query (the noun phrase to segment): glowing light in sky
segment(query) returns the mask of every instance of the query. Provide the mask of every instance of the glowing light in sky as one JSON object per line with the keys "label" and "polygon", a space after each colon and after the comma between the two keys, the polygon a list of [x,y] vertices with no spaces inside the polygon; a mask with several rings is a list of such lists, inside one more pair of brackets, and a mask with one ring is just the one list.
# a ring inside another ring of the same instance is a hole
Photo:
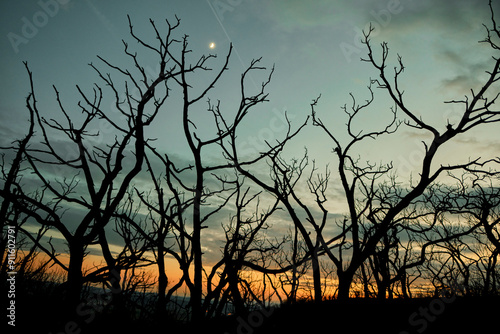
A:
{"label": "glowing light in sky", "polygon": [[212,42],[209,44],[209,48],[211,49],[215,49],[216,46],[214,42]]}

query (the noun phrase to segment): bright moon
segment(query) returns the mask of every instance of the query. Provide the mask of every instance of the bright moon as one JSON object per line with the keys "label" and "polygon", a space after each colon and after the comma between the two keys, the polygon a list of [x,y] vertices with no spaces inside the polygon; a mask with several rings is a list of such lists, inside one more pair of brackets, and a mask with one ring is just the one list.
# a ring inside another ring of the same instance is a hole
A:
{"label": "bright moon", "polygon": [[214,42],[213,42],[209,44],[209,48],[212,49],[216,48],[214,47],[216,46]]}

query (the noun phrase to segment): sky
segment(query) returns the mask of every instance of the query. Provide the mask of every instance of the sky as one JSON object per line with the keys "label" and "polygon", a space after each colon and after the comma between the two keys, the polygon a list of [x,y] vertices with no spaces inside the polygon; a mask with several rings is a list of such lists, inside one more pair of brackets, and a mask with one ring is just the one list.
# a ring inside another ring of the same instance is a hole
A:
{"label": "sky", "polygon": [[[462,98],[470,89],[480,87],[480,79],[491,66],[491,49],[477,42],[486,36],[482,23],[489,23],[487,0],[433,1],[391,0],[369,1],[285,1],[241,0],[142,1],[139,6],[136,1],[43,0],[39,1],[3,1],[1,5],[1,46],[2,53],[0,91],[0,129],[3,139],[16,137],[26,129],[24,100],[28,92],[28,77],[21,61],[27,61],[34,76],[35,87],[41,107],[47,115],[57,115],[52,84],[57,87],[66,103],[74,105],[78,98],[75,85],[90,88],[98,79],[88,63],[99,64],[97,55],[120,63],[124,60],[122,38],[136,47],[128,34],[127,13],[139,36],[150,37],[153,32],[149,23],[150,18],[160,25],[167,19],[173,22],[176,14],[181,20],[178,35],[188,34],[194,57],[215,52],[219,57],[213,68],[224,58],[231,42],[235,47],[229,70],[209,97],[213,100],[221,100],[224,108],[231,109],[237,101],[239,76],[252,60],[262,57],[261,65],[269,69],[274,65],[275,71],[268,89],[270,101],[249,117],[248,140],[241,146],[248,149],[263,147],[265,139],[279,138],[284,134],[283,117],[285,109],[291,120],[298,125],[310,114],[310,101],[321,94],[317,114],[341,134],[345,128],[346,118],[340,107],[351,102],[351,91],[360,102],[368,97],[367,84],[376,74],[370,64],[358,60],[366,55],[366,48],[359,42],[362,30],[371,22],[375,28],[373,41],[376,47],[380,41],[388,41],[394,66],[396,54],[401,54],[406,68],[401,83],[405,89],[407,102],[417,113],[441,129],[461,111],[460,106],[444,105],[443,100]],[[374,107],[359,117],[357,124],[361,128],[388,120],[390,103],[383,91],[378,90]],[[321,147],[316,143],[327,141],[317,129],[308,127],[296,145],[307,146],[312,155],[324,156],[323,148],[332,149],[328,143]],[[393,144],[374,152],[359,152],[371,159],[399,160],[387,154],[399,146]],[[175,134],[177,120],[163,118],[152,132],[152,136],[164,134],[166,130]],[[491,146],[489,135],[481,132],[482,138],[473,143],[473,137],[458,138],[473,146],[472,153]],[[408,136],[401,154],[418,150],[419,135],[405,130]],[[262,71],[251,75],[247,84],[249,90],[256,89],[269,73]],[[186,148],[173,141],[167,141],[165,148],[182,152]],[[197,107],[207,109],[205,99]],[[215,49],[209,49],[210,43],[215,43]],[[147,63],[153,70],[156,63]]]}
{"label": "sky", "polygon": [[[262,149],[265,141],[282,138],[285,134],[284,117],[285,110],[293,126],[299,126],[310,113],[310,102],[322,94],[315,111],[344,142],[346,117],[340,107],[351,104],[350,92],[362,103],[368,96],[367,84],[378,75],[370,64],[359,60],[366,55],[367,49],[360,43],[361,33],[371,22],[374,28],[373,43],[376,55],[380,55],[379,42],[386,41],[390,47],[389,68],[396,65],[396,56],[400,54],[406,67],[400,83],[404,90],[408,106],[418,115],[439,129],[444,129],[447,123],[457,122],[462,106],[442,103],[447,100],[463,98],[473,88],[476,92],[484,80],[485,72],[493,67],[491,48],[477,42],[485,37],[483,23],[491,24],[487,0],[375,0],[371,1],[311,0],[147,0],[143,1],[121,0],[53,0],[25,1],[5,0],[0,3],[0,135],[2,147],[27,132],[27,113],[25,99],[29,91],[28,77],[22,61],[27,61],[32,72],[40,110],[48,118],[60,118],[52,85],[58,88],[65,104],[74,107],[74,118],[78,117],[76,84],[88,90],[99,80],[89,63],[105,68],[96,55],[119,64],[125,64],[122,39],[141,54],[141,49],[128,34],[127,14],[131,19],[137,35],[150,39],[153,33],[149,18],[165,30],[165,18],[174,23],[176,15],[181,21],[177,36],[189,35],[193,61],[203,54],[217,54],[218,58],[211,64],[215,69],[219,68],[232,42],[234,49],[228,70],[209,96],[212,101],[220,100],[223,109],[230,114],[238,102],[240,76],[253,59],[262,58],[260,64],[268,70],[252,73],[247,83],[248,91],[255,91],[266,78],[271,68],[276,67],[268,88],[269,102],[257,108],[249,117],[239,137],[242,152],[252,154]],[[429,137],[412,129],[403,127],[398,133],[358,146],[355,151],[365,160],[384,162],[394,161],[402,177],[407,179],[417,166],[423,151],[422,141]],[[466,161],[470,158],[495,156],[500,148],[497,125],[492,125],[458,137],[440,153],[438,161]],[[186,147],[179,129],[180,113],[175,111],[179,106],[174,98],[170,107],[173,112],[161,114],[149,131],[150,138],[162,138],[157,145],[161,150],[187,158]],[[307,147],[310,156],[322,166],[335,161],[331,152],[333,145],[318,128],[313,128],[310,123],[288,148],[288,156],[301,156]],[[375,89],[375,103],[353,123],[359,130],[380,129],[390,118],[391,104],[383,90]],[[210,119],[205,99],[194,107],[200,112],[199,125]],[[155,69],[155,63],[145,54],[143,59],[148,69]],[[201,87],[209,81],[206,76],[195,82]],[[494,4],[500,16],[500,0]]]}

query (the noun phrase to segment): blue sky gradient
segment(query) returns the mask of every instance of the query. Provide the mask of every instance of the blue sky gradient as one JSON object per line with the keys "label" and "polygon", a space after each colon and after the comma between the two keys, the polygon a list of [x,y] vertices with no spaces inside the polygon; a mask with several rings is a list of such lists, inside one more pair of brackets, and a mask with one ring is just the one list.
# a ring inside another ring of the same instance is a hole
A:
{"label": "blue sky gradient", "polygon": [[[476,92],[493,64],[490,46],[478,43],[486,34],[482,23],[491,24],[487,0],[430,1],[403,0],[351,1],[329,0],[308,1],[262,0],[149,0],[145,1],[119,0],[57,0],[19,1],[7,0],[0,3],[0,47],[2,60],[0,64],[0,146],[4,146],[26,133],[28,115],[24,101],[29,91],[28,77],[22,61],[27,61],[33,74],[39,108],[47,119],[60,117],[52,85],[58,87],[65,105],[75,107],[71,117],[79,118],[77,84],[89,92],[94,82],[101,84],[96,74],[87,64],[93,63],[105,70],[96,56],[100,55],[114,64],[133,67],[123,52],[122,38],[138,53],[147,69],[154,71],[156,64],[150,53],[144,52],[129,35],[127,15],[131,17],[137,35],[151,41],[155,37],[149,18],[165,29],[165,19],[175,22],[175,14],[182,20],[176,38],[188,34],[193,62],[203,54],[214,53],[220,56],[210,64],[215,70],[192,81],[203,90],[222,63],[231,43],[235,46],[228,70],[209,96],[212,101],[221,100],[222,110],[229,116],[239,103],[239,82],[241,74],[253,59],[262,57],[261,65],[269,69],[251,74],[247,83],[248,91],[259,89],[274,64],[275,72],[267,90],[270,101],[258,107],[248,118],[239,136],[242,150],[251,155],[264,147],[264,140],[275,140],[285,136],[284,115],[285,110],[294,126],[299,126],[310,113],[310,102],[321,94],[316,111],[338,136],[347,140],[345,130],[346,116],[340,106],[351,104],[350,92],[362,103],[369,95],[366,86],[377,74],[368,63],[359,60],[366,55],[366,48],[360,43],[361,33],[371,22],[376,29],[373,35],[375,50],[379,53],[378,42],[389,42],[391,67],[396,65],[397,54],[401,55],[406,68],[401,80],[408,106],[418,115],[439,129],[445,129],[446,125],[457,121],[462,110],[460,105],[443,104],[446,100],[461,99],[473,88]],[[396,134],[368,143],[362,143],[356,150],[363,161],[384,162],[393,161],[404,181],[418,168],[424,147],[422,141],[430,138],[404,125]],[[439,154],[437,162],[464,162],[471,158],[495,156],[499,152],[498,127],[495,123],[459,136]],[[180,101],[173,88],[173,97],[148,134],[150,138],[160,138],[157,148],[188,160],[180,126]],[[333,145],[319,129],[309,126],[287,147],[286,156],[301,156],[306,146],[311,158],[316,159],[321,170],[336,159],[331,152]],[[355,127],[365,131],[383,128],[390,119],[390,102],[385,91],[375,88],[375,103],[356,120]],[[213,118],[206,110],[207,102],[203,99],[194,108],[199,114],[200,133],[208,135],[213,128],[205,125]],[[97,129],[103,136],[114,135],[105,129]],[[500,6],[498,0],[495,5],[500,18]],[[209,49],[210,43],[215,43],[215,49]]]}

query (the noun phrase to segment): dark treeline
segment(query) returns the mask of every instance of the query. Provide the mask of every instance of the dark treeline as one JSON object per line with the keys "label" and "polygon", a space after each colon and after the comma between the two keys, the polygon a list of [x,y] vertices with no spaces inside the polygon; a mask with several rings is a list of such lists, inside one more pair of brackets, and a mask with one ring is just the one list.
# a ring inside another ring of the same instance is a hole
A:
{"label": "dark treeline", "polygon": [[[378,77],[369,81],[368,98],[360,103],[353,93],[351,103],[342,109],[347,122],[343,133],[334,132],[326,120],[319,96],[311,102],[309,115],[296,125],[285,116],[286,134],[252,155],[239,151],[244,135],[239,135],[249,115],[269,99],[266,90],[273,73],[255,59],[241,75],[239,101],[235,109],[208,97],[228,68],[233,46],[222,60],[213,55],[194,57],[188,45],[188,37],[179,35],[180,20],[168,21],[161,27],[151,21],[153,39],[136,35],[129,17],[131,43],[122,42],[130,68],[98,56],[100,64],[90,64],[100,81],[88,89],[77,86],[80,102],[70,106],[53,86],[60,117],[47,119],[37,102],[36,80],[26,63],[30,86],[25,103],[29,118],[26,134],[2,150],[1,181],[2,262],[1,273],[3,283],[15,270],[18,294],[54,310],[51,329],[58,332],[98,322],[102,313],[116,318],[115,328],[125,318],[164,324],[170,321],[198,323],[230,313],[240,315],[255,309],[267,310],[273,301],[291,305],[305,299],[318,302],[328,299],[347,300],[353,297],[386,299],[437,296],[447,291],[462,296],[498,296],[500,289],[500,215],[499,158],[494,156],[478,158],[457,155],[459,163],[439,164],[436,156],[461,135],[500,122],[500,112],[495,110],[500,74],[500,31],[493,17],[482,42],[491,47],[492,57],[482,87],[459,100],[445,101],[462,108],[458,122],[433,125],[405,103],[401,81],[405,67],[400,56],[391,64],[387,43],[375,48],[371,40],[373,29],[364,32],[368,63],[377,71]],[[367,162],[357,148],[382,136],[400,140],[405,127],[425,137],[422,156],[409,180],[399,176],[394,162],[379,163]],[[286,153],[296,138],[309,126],[325,137],[323,145],[333,148],[329,166],[323,171],[307,151],[293,159]],[[394,106],[386,111],[388,122],[380,128],[354,126],[358,118],[373,107],[375,96],[384,94]],[[183,138],[151,138],[149,132],[159,117],[166,118],[179,112]],[[161,149],[166,142],[184,143],[190,156],[188,163]],[[206,230],[222,235],[216,259],[208,260]],[[258,89],[247,89],[250,75],[266,74]],[[200,106],[207,102],[212,124],[199,117]],[[342,201],[346,212],[330,212],[331,201]],[[91,251],[103,257],[100,264],[85,262]],[[10,257],[9,238],[15,238],[16,258]],[[171,274],[168,262],[175,262],[180,274]],[[144,59],[148,57],[156,58],[154,71]],[[273,232],[276,227],[289,228],[287,234]],[[170,100],[180,101],[175,111],[169,104]],[[50,293],[48,302],[38,299]]]}

